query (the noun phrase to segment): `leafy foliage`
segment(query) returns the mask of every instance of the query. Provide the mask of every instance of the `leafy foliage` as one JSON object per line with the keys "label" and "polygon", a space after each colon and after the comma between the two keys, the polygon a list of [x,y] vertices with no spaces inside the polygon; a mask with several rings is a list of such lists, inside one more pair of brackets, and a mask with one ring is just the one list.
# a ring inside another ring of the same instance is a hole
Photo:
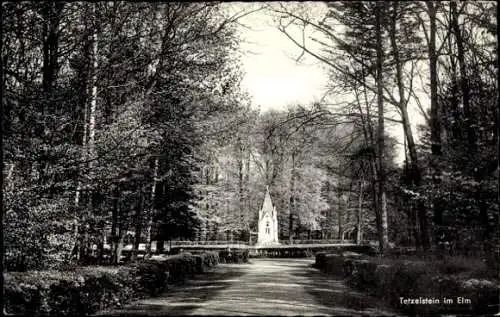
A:
{"label": "leafy foliage", "polygon": [[[101,310],[120,306],[134,299],[154,295],[164,290],[169,284],[183,280],[187,275],[192,274],[199,268],[207,268],[218,264],[218,255],[212,251],[195,256],[190,254],[183,254],[162,260],[156,260],[146,261],[117,268],[102,267],[82,268],[71,271],[37,271],[4,273],[5,283],[4,287],[5,295],[5,312],[10,313],[34,316],[51,315],[71,316],[75,315],[89,315]],[[197,258],[201,259],[200,263],[195,262]]]}
{"label": "leafy foliage", "polygon": [[[194,237],[199,221],[193,208],[196,197],[193,187],[197,181],[195,173],[203,157],[198,151],[221,130],[231,130],[235,123],[231,114],[246,102],[239,86],[239,62],[235,59],[237,44],[233,18],[229,18],[220,4],[206,3],[100,3],[12,2],[2,4],[2,36],[5,41],[2,52],[6,75],[2,84],[5,108],[4,124],[5,170],[6,243],[9,269],[21,270],[49,265],[51,254],[63,264],[72,258],[84,263],[88,257],[103,256],[104,237],[111,235],[111,244],[117,262],[125,233],[130,230],[142,241],[154,235],[159,239]],[[96,252],[93,247],[97,244],[101,250]]]}

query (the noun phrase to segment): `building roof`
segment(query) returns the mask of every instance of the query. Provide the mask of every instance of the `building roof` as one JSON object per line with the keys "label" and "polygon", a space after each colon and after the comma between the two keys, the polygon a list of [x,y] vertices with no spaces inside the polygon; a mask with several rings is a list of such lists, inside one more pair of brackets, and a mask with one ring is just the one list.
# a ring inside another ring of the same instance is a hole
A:
{"label": "building roof", "polygon": [[266,187],[266,191],[263,204],[261,211],[262,209],[261,217],[265,217],[263,216],[267,213],[269,213],[269,215],[272,215],[273,209],[273,207],[269,191],[269,187],[267,185]]}

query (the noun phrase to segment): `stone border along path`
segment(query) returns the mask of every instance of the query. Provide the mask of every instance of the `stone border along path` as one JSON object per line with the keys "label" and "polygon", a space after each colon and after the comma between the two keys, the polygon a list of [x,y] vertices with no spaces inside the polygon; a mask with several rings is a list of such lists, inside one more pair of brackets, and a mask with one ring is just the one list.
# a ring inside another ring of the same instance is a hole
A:
{"label": "stone border along path", "polygon": [[384,306],[376,299],[348,288],[341,280],[332,276],[328,276],[311,267],[314,261],[310,259],[249,259],[249,263],[243,264],[220,264],[204,274],[196,276],[189,280],[183,285],[176,286],[157,297],[139,300],[120,309],[100,312],[98,316],[156,316],[189,315],[273,315],[316,316],[320,315],[369,316],[395,316],[396,312]]}

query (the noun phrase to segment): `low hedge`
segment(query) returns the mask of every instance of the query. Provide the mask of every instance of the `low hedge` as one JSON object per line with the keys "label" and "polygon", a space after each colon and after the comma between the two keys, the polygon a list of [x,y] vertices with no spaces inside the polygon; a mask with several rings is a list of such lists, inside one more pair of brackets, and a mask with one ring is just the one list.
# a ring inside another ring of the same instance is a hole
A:
{"label": "low hedge", "polygon": [[349,251],[345,251],[343,252],[334,253],[320,252],[316,253],[316,258],[315,262],[313,266],[321,270],[326,273],[335,275],[340,276],[346,276],[350,275],[353,269],[352,266],[352,261],[362,256],[360,254]]}
{"label": "low hedge", "polygon": [[114,306],[118,306],[123,302],[136,297],[137,291],[132,286],[136,281],[126,279],[123,270],[119,273],[112,274],[105,272],[38,272],[8,273],[4,274],[5,281],[4,286],[4,299],[5,311],[10,314],[30,316],[51,315],[74,315],[91,314],[99,310]]}
{"label": "low hedge", "polygon": [[319,269],[323,269],[325,265],[325,261],[326,255],[329,253],[325,252],[317,252],[315,256],[315,262],[313,265],[314,267]]}
{"label": "low hedge", "polygon": [[120,306],[124,303],[134,299],[157,295],[166,289],[167,285],[184,280],[187,276],[203,272],[205,268],[218,264],[218,255],[213,252],[198,255],[182,254],[162,260],[149,260],[135,263],[115,269],[103,267],[87,267],[69,271],[48,271],[14,272],[4,273],[4,311],[10,314],[31,316],[50,315],[89,315],[104,309]]}
{"label": "low hedge", "polygon": [[326,254],[324,260],[323,272],[339,276],[343,276],[344,272],[343,267],[344,262],[344,258],[339,254]]}
{"label": "low hedge", "polygon": [[249,254],[249,250],[247,249],[240,250],[237,249],[233,250],[227,250],[219,251],[219,257],[220,263],[246,263],[248,262]]}
{"label": "low hedge", "polygon": [[[352,255],[340,254],[317,253],[315,266],[324,272],[347,278],[346,283],[355,288],[367,291],[391,306],[396,308],[407,314],[414,315],[426,315],[462,313],[469,314],[490,314],[498,311],[499,291],[498,285],[485,279],[475,279],[463,274],[464,268],[454,268],[450,271],[459,274],[446,274],[449,270],[442,267],[449,267],[448,263],[417,261],[388,261],[378,258],[362,258]],[[410,304],[402,302],[400,298],[407,299],[438,299],[440,303],[424,304]],[[458,302],[459,297],[470,300],[470,302]],[[444,298],[451,299],[452,303],[444,303]]]}
{"label": "low hedge", "polygon": [[207,253],[195,254],[196,266],[196,273],[202,273],[204,272],[206,267],[210,267],[216,265],[219,261],[219,256],[217,252],[209,252]]}
{"label": "low hedge", "polygon": [[[371,264],[370,270],[359,269],[358,276],[351,276],[351,286],[356,279],[357,288],[369,289],[371,293],[380,298],[390,305],[410,314],[420,314],[427,315],[456,313],[479,314],[489,314],[498,311],[498,287],[492,281],[464,278],[459,275],[448,275],[440,273],[438,268],[423,262],[417,263],[405,262],[392,265],[388,264]],[[438,299],[440,303],[428,304],[406,304],[401,302],[401,298],[419,298]],[[470,300],[470,303],[457,301],[459,297]],[[444,303],[444,298],[451,299],[451,303]]]}
{"label": "low hedge", "polygon": [[304,258],[313,256],[313,251],[309,248],[303,248],[290,246],[283,248],[262,248],[258,249],[250,255],[253,258]]}

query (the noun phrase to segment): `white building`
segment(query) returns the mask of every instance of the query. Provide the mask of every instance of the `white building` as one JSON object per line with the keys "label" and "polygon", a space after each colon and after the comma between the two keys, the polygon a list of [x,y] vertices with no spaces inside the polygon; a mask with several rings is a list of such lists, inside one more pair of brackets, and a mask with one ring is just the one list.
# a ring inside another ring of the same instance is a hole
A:
{"label": "white building", "polygon": [[276,209],[273,205],[271,199],[268,186],[266,186],[266,191],[264,200],[263,205],[259,213],[258,230],[258,234],[257,245],[261,246],[264,245],[269,245],[278,244],[278,228],[277,213]]}

